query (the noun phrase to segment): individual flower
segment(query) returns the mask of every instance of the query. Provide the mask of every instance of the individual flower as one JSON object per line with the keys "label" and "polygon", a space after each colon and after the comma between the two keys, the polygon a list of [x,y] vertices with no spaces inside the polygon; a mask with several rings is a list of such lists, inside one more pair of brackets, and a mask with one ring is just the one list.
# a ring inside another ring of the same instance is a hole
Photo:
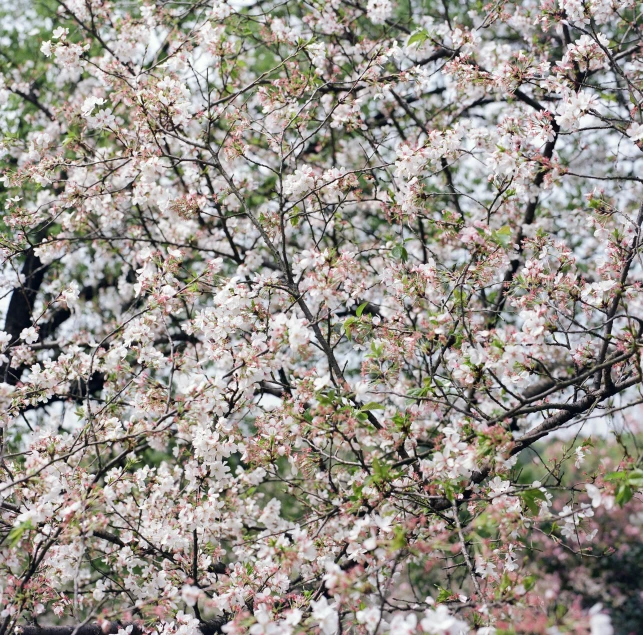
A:
{"label": "individual flower", "polygon": [[181,591],[181,598],[187,605],[191,607],[195,606],[198,602],[199,598],[203,595],[203,591],[197,587],[189,585],[184,585]]}
{"label": "individual flower", "polygon": [[32,326],[27,328],[23,329],[20,334],[20,338],[28,344],[32,344],[36,342],[39,337],[37,328]]}
{"label": "individual flower", "polygon": [[586,484],[585,487],[591,502],[592,507],[597,508],[602,505],[608,510],[612,510],[614,503],[614,497],[609,495],[604,495],[598,487],[592,484]]}
{"label": "individual flower", "polygon": [[91,114],[95,106],[104,104],[106,99],[94,96],[90,96],[85,99],[81,108],[81,113],[84,118],[88,118]]}
{"label": "individual flower", "polygon": [[590,617],[590,629],[591,635],[613,635],[614,631],[609,615],[602,612],[602,606],[600,603],[593,606],[589,611]]}
{"label": "individual flower", "polygon": [[626,130],[627,135],[634,141],[643,141],[643,125],[636,122],[633,122]]}
{"label": "individual flower", "polygon": [[1,352],[5,351],[8,345],[11,341],[12,339],[11,335],[7,333],[4,331],[0,331],[0,352]]}
{"label": "individual flower", "polygon": [[434,608],[430,608],[425,611],[425,616],[421,621],[421,627],[424,632],[430,635],[466,635],[469,631],[468,625],[451,614],[446,606],[440,604]]}
{"label": "individual flower", "polygon": [[335,635],[338,629],[338,614],[335,606],[328,603],[328,599],[326,597],[322,597],[319,601],[311,601],[312,615],[313,619],[319,626],[320,630],[323,635]]}

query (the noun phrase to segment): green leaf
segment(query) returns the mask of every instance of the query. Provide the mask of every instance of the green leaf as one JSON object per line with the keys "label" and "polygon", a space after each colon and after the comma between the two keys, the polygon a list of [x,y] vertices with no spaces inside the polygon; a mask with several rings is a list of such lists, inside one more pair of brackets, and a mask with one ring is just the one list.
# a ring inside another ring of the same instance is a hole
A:
{"label": "green leaf", "polygon": [[439,603],[448,601],[453,595],[453,592],[438,585],[435,585],[438,591],[437,597],[435,601]]}
{"label": "green leaf", "polygon": [[24,533],[34,528],[31,522],[27,521],[16,526],[11,529],[7,537],[7,540],[10,547],[14,547],[19,543],[22,538]]}
{"label": "green leaf", "polygon": [[394,550],[398,551],[406,547],[407,543],[406,533],[402,526],[399,525],[394,528],[394,537],[392,541],[391,545]]}
{"label": "green leaf", "polygon": [[373,475],[372,477],[373,483],[379,484],[387,481],[390,475],[390,467],[387,463],[382,463],[376,458],[373,462]]}
{"label": "green leaf", "polygon": [[376,358],[380,357],[383,353],[383,344],[379,346],[374,343],[376,342],[372,341],[371,342],[370,351],[368,356],[372,358]]}
{"label": "green leaf", "polygon": [[392,420],[396,428],[397,429],[403,432],[407,431],[408,432],[410,424],[409,419],[404,415],[397,413],[393,416]]}
{"label": "green leaf", "polygon": [[404,245],[397,245],[392,248],[391,253],[394,258],[402,260],[402,262],[407,262],[408,258],[408,253]]}
{"label": "green leaf", "polygon": [[411,35],[407,42],[407,46],[412,46],[410,45],[416,44],[420,46],[430,38],[426,30],[421,30]]}
{"label": "green leaf", "polygon": [[537,580],[536,575],[531,575],[533,576],[527,576],[527,577],[523,579],[523,585],[527,591],[531,590],[535,585]]}
{"label": "green leaf", "polygon": [[432,382],[430,377],[424,379],[422,387],[409,390],[409,395],[413,397],[425,397],[432,393]]}
{"label": "green leaf", "polygon": [[636,468],[629,471],[621,471],[609,473],[605,477],[605,481],[623,481],[635,489],[643,488],[643,470]]}
{"label": "green leaf", "polygon": [[616,502],[622,507],[633,498],[635,491],[643,487],[643,470],[637,468],[627,471],[619,471],[610,473],[605,476],[605,481],[612,481],[617,483],[615,498]]}
{"label": "green leaf", "polygon": [[629,484],[625,483],[619,483],[618,487],[617,487],[615,499],[621,508],[622,507],[633,498],[633,491]]}
{"label": "green leaf", "polygon": [[538,514],[540,510],[540,506],[537,503],[538,500],[542,501],[546,501],[546,496],[541,490],[537,489],[533,489],[531,490],[527,490],[521,493],[520,495],[524,502],[526,506],[532,514]]}
{"label": "green leaf", "polygon": [[508,247],[511,242],[512,238],[512,229],[508,226],[504,226],[499,229],[492,232],[491,237],[494,242],[506,248]]}
{"label": "green leaf", "polygon": [[350,340],[351,337],[351,330],[353,326],[353,325],[356,321],[356,318],[351,316],[346,319],[343,324],[342,327],[345,333]]}
{"label": "green leaf", "polygon": [[639,469],[635,469],[630,471],[628,475],[628,483],[633,487],[637,489],[643,487],[643,470]]}
{"label": "green leaf", "polygon": [[369,304],[368,301],[366,301],[359,305],[359,306],[356,311],[356,315],[358,318],[361,317],[362,314],[364,310],[368,305]]}
{"label": "green leaf", "polygon": [[385,410],[385,406],[379,403],[375,402],[369,402],[360,407],[360,411]]}

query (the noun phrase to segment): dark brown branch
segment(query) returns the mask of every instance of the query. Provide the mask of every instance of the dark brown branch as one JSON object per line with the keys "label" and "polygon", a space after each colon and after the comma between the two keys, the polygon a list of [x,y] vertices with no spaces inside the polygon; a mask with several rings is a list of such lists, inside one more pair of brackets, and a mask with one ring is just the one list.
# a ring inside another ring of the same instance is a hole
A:
{"label": "dark brown branch", "polygon": [[600,391],[590,393],[584,397],[569,405],[569,409],[548,418],[524,436],[516,441],[509,455],[514,455],[526,448],[547,435],[580,415],[588,412],[601,402],[624,391],[624,390],[640,383],[642,378],[639,375],[622,383],[605,387]]}
{"label": "dark brown branch", "polygon": [[53,123],[56,119],[51,111],[39,101],[32,91],[28,93],[17,89],[11,89],[11,93],[12,92],[26,101],[32,104],[47,116]]}

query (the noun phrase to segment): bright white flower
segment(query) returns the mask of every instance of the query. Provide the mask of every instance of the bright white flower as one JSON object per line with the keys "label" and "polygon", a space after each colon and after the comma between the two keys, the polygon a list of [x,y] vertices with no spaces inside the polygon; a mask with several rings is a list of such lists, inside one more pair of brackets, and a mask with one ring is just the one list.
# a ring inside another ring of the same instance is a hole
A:
{"label": "bright white flower", "polygon": [[324,375],[316,378],[313,383],[315,391],[319,391],[331,384],[331,378],[329,374]]}
{"label": "bright white flower", "polygon": [[327,195],[337,195],[340,191],[340,179],[344,176],[345,172],[343,169],[337,168],[331,168],[323,172],[322,179],[325,184],[324,191]]}
{"label": "bright white flower", "polygon": [[370,392],[371,388],[369,381],[360,381],[356,383],[354,391],[355,391],[355,398],[360,401],[364,401]]}
{"label": "bright white flower", "polygon": [[86,118],[90,116],[95,106],[105,104],[105,99],[94,96],[90,96],[84,100],[83,104],[81,108],[81,113],[84,118]]}
{"label": "bright white flower", "polygon": [[516,555],[514,549],[515,549],[513,544],[509,544],[507,551],[505,555],[505,561],[504,566],[505,570],[510,571],[514,571],[518,569],[518,565],[516,561]]}
{"label": "bright white flower", "polygon": [[61,292],[61,299],[65,304],[69,305],[74,303],[78,300],[80,291],[80,287],[76,281],[72,281],[67,288]]}
{"label": "bright white flower", "polygon": [[181,595],[182,599],[188,606],[192,607],[196,605],[203,592],[197,586],[184,585],[181,591]]}
{"label": "bright white flower", "polygon": [[316,68],[319,75],[323,74],[324,67],[326,63],[326,45],[322,42],[314,42],[307,45],[307,50],[311,57],[311,62]]}
{"label": "bright white flower", "polygon": [[595,604],[590,610],[590,623],[591,635],[613,635],[614,632],[609,615],[601,612],[602,608],[602,604]]}
{"label": "bright white flower", "polygon": [[599,488],[592,484],[586,484],[585,487],[588,495],[591,501],[592,507],[597,508],[602,505],[608,510],[612,509],[614,502],[614,496],[604,496]]}
{"label": "bright white flower", "polygon": [[618,283],[613,280],[603,280],[603,281],[586,284],[581,291],[581,299],[585,302],[589,304],[599,303],[604,301],[607,295]]}
{"label": "bright white flower", "polygon": [[489,577],[493,579],[497,579],[496,565],[494,563],[481,561],[476,568],[476,572],[481,578],[485,579]]}
{"label": "bright white flower", "polygon": [[381,620],[381,611],[376,607],[371,606],[356,612],[356,618],[359,623],[364,625],[369,633],[374,633],[378,626]]}
{"label": "bright white flower", "polygon": [[339,623],[337,610],[335,609],[334,605],[329,605],[328,601],[326,597],[322,597],[319,601],[311,601],[310,605],[313,609],[312,614],[313,619],[317,622],[323,635],[333,635],[337,632]]}
{"label": "bright white flower", "polygon": [[0,331],[0,352],[3,352],[5,350],[12,339],[11,335],[10,335],[4,331]]}
{"label": "bright white flower", "polygon": [[27,344],[31,344],[35,343],[38,339],[38,331],[34,326],[23,329],[20,334],[20,338],[26,342]]}
{"label": "bright white flower", "polygon": [[105,592],[106,584],[104,580],[100,579],[96,583],[94,591],[92,593],[93,598],[97,601],[101,601],[105,597],[106,593]]}
{"label": "bright white flower", "polygon": [[284,194],[291,195],[295,198],[299,198],[306,193],[313,189],[315,185],[315,175],[313,169],[309,166],[305,166],[300,169],[298,168],[293,175],[289,175],[284,178],[283,188]]}
{"label": "bright white flower", "polygon": [[97,112],[95,116],[91,116],[87,119],[89,127],[96,129],[102,129],[114,126],[116,120],[110,109],[102,109]]}
{"label": "bright white flower", "polygon": [[584,4],[582,0],[559,0],[559,6],[566,12],[568,20],[582,24],[586,24],[589,20],[586,18]]}
{"label": "bright white flower", "polygon": [[576,456],[575,461],[575,467],[580,468],[585,458],[590,452],[588,448],[584,446],[578,446],[575,451]]}
{"label": "bright white flower", "polygon": [[428,159],[423,149],[415,149],[407,143],[401,143],[397,150],[397,158],[395,162],[395,175],[409,180],[421,173]]}
{"label": "bright white flower", "polygon": [[408,614],[395,614],[390,623],[390,635],[414,635],[417,631],[417,616],[413,613]]}
{"label": "bright white flower", "polygon": [[587,92],[581,91],[577,93],[571,93],[565,96],[559,110],[559,114],[554,118],[561,128],[574,130],[578,128],[582,116],[595,105],[597,98],[595,95],[591,95]]}
{"label": "bright white flower", "polygon": [[213,4],[211,14],[211,18],[216,21],[220,21],[231,15],[232,9],[227,3],[220,0],[215,0]]}
{"label": "bright white flower", "polygon": [[628,128],[626,132],[630,138],[631,138],[635,141],[639,141],[643,140],[643,125],[636,122],[633,122]]}
{"label": "bright white flower", "polygon": [[536,311],[528,310],[521,312],[520,316],[523,320],[522,331],[529,336],[533,338],[536,338],[540,336],[544,333],[546,324],[546,319]]}
{"label": "bright white flower", "polygon": [[59,39],[64,40],[68,34],[69,33],[69,29],[62,27],[58,27],[53,31],[52,35],[52,39]]}
{"label": "bright white flower", "polygon": [[257,622],[249,629],[250,635],[276,635],[281,632],[278,627],[272,620],[271,612],[266,604],[260,604],[253,614]]}
{"label": "bright white flower", "polygon": [[310,340],[310,336],[311,336],[307,320],[300,318],[293,314],[292,313],[287,323],[289,342],[290,346],[294,349],[306,345]]}
{"label": "bright white flower", "polygon": [[300,623],[303,616],[302,610],[295,608],[286,614],[284,621],[287,625],[294,626]]}
{"label": "bright white flower", "polygon": [[468,625],[451,614],[446,606],[439,605],[434,608],[427,609],[425,612],[425,617],[421,622],[421,627],[423,631],[432,635],[466,635],[469,631]]}
{"label": "bright white flower", "polygon": [[384,24],[391,16],[393,8],[390,0],[368,0],[366,11],[369,19],[375,24]]}
{"label": "bright white flower", "polygon": [[494,495],[500,495],[504,493],[509,489],[511,484],[510,481],[503,481],[500,477],[496,476],[489,483],[490,488]]}
{"label": "bright white flower", "polygon": [[0,404],[4,409],[8,406],[15,391],[15,387],[11,385],[4,382],[0,382]]}
{"label": "bright white flower", "polygon": [[304,249],[301,253],[300,258],[293,264],[293,272],[298,275],[308,268],[313,268],[324,264],[326,252],[325,251],[321,253],[313,250]]}
{"label": "bright white flower", "polygon": [[331,560],[326,560],[325,565],[326,573],[323,578],[325,584],[328,589],[333,589],[337,584],[341,578],[343,574],[342,569],[335,563]]}
{"label": "bright white flower", "polygon": [[64,46],[61,42],[56,46],[55,53],[55,59],[57,64],[58,64],[64,69],[71,72],[76,72],[82,69],[80,61],[81,57],[89,45],[87,44],[83,47],[83,45],[65,42]]}

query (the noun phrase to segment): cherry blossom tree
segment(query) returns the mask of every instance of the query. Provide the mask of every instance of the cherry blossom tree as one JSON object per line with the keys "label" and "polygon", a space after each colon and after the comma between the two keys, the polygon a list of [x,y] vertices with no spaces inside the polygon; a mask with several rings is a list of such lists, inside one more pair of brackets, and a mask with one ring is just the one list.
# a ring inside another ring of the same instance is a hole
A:
{"label": "cherry blossom tree", "polygon": [[[634,567],[643,519],[643,474],[636,436],[642,398],[643,18],[641,5],[630,0],[419,1],[383,0],[17,0],[2,4],[0,61],[2,329],[0,333],[0,635],[134,635],[459,634],[525,633],[610,635],[619,628],[608,562]],[[596,590],[580,583],[592,576]]]}

